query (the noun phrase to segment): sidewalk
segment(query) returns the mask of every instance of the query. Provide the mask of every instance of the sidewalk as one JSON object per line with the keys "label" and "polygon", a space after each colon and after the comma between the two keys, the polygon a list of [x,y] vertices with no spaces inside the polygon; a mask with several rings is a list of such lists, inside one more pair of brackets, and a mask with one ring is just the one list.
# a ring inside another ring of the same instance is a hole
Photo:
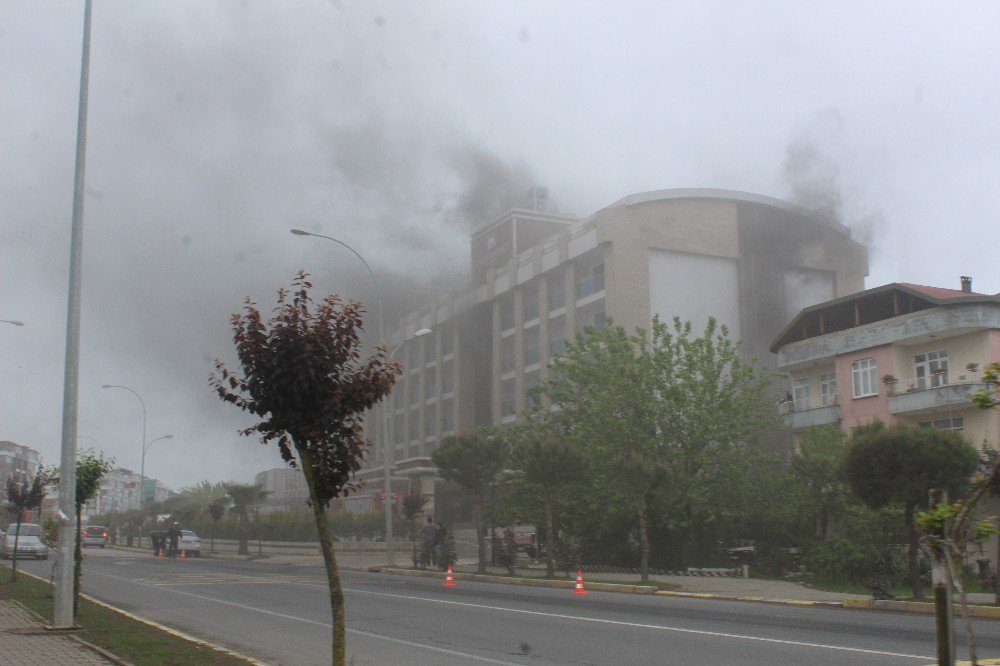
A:
{"label": "sidewalk", "polygon": [[51,666],[51,664],[72,664],[76,666],[91,666],[115,664],[120,666],[126,662],[107,657],[95,647],[88,644],[71,634],[49,631],[44,628],[44,620],[16,602],[0,599],[0,662],[25,666]]}

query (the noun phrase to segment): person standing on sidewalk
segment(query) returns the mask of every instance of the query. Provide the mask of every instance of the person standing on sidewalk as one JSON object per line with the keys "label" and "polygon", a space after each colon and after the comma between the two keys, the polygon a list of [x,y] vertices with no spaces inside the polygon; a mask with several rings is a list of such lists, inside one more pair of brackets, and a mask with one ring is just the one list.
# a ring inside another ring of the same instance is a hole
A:
{"label": "person standing on sidewalk", "polygon": [[168,556],[172,558],[177,558],[179,547],[180,531],[178,523],[174,522],[168,531],[167,537],[169,542]]}
{"label": "person standing on sidewalk", "polygon": [[432,517],[428,516],[424,525],[421,531],[423,546],[423,552],[425,556],[421,558],[432,565],[436,565],[436,561],[435,545],[437,534],[437,528],[433,521]]}

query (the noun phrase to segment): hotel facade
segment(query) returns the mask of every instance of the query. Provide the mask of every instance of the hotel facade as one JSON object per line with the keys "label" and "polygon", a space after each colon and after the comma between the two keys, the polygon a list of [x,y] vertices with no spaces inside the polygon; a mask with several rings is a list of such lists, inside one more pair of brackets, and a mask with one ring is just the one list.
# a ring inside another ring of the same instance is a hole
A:
{"label": "hotel facade", "polygon": [[868,251],[841,225],[782,200],[747,193],[712,189],[676,189],[630,195],[583,219],[534,209],[513,209],[471,233],[471,284],[462,293],[430,302],[408,314],[391,329],[389,346],[405,369],[386,405],[387,415],[378,406],[366,420],[376,449],[358,476],[376,490],[368,496],[377,505],[381,495],[385,444],[393,447],[392,494],[415,488],[432,499],[427,509],[458,521],[465,513],[461,498],[435,497],[435,470],[430,457],[443,437],[474,432],[480,427],[514,424],[528,405],[527,391],[547,376],[547,364],[586,325],[602,326],[607,316],[628,329],[650,327],[654,314],[669,322],[676,315],[701,330],[711,315],[729,328],[732,338],[742,340],[742,354],[776,369],[768,345],[801,308],[863,290]]}

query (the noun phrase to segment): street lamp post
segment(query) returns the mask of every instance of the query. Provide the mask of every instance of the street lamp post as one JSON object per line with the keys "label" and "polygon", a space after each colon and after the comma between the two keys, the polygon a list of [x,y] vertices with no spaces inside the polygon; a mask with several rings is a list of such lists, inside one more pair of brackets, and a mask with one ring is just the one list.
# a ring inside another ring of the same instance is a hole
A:
{"label": "street lamp post", "polygon": [[[140,486],[139,493],[140,508],[142,508],[144,504],[143,500],[144,494],[144,487],[145,475],[144,471],[146,451],[157,441],[173,438],[171,434],[167,434],[150,441],[149,443],[144,446],[141,459]],[[155,497],[155,486],[153,496]]]}
{"label": "street lamp post", "polygon": [[[391,543],[392,531],[391,523],[392,517],[391,506],[391,469],[394,463],[394,452],[395,444],[390,440],[389,431],[389,399],[386,395],[382,401],[381,435],[383,452],[384,476],[386,503],[389,508],[386,512],[387,516],[387,544]],[[418,338],[431,333],[431,329],[423,328],[416,331],[412,337],[405,339],[398,343],[388,355],[386,359],[391,361],[395,354],[408,340]],[[394,552],[391,546],[387,545],[387,556],[389,565],[394,565]]]}
{"label": "street lamp post", "polygon": [[[387,441],[386,432],[383,430],[384,474],[384,489],[387,505],[385,524],[387,561],[389,565],[394,565],[394,550],[392,541],[393,535],[391,504],[391,463],[392,453]],[[368,271],[375,285],[378,317],[378,331],[380,344],[385,344],[381,290],[374,272],[364,257],[348,244],[333,237],[314,233],[298,227],[289,230],[293,235],[302,236],[311,236],[328,240],[336,243],[344,247],[357,256]]]}
{"label": "street lamp post", "polygon": [[[139,401],[142,407],[142,429],[141,452],[143,462],[145,457],[146,443],[147,410],[143,399],[135,390],[123,385],[111,385],[105,384],[101,387],[105,389],[112,388],[118,388],[126,390],[133,394]],[[142,489],[140,484],[139,507],[137,508],[141,508],[142,502],[141,504]]]}

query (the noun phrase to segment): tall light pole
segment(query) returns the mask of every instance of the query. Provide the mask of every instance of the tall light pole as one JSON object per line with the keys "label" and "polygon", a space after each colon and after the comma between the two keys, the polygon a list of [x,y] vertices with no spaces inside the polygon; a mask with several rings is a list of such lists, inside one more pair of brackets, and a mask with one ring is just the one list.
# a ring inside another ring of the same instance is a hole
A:
{"label": "tall light pole", "polygon": [[82,292],[81,281],[86,148],[92,1],[85,0],[84,7],[82,44],[72,214],[68,292],[60,466],[62,470],[59,493],[59,510],[62,520],[59,531],[53,626],[59,628],[74,627],[73,551],[76,528],[75,496],[76,492],[76,441],[78,417],[79,348]]}
{"label": "tall light pole", "polygon": [[[146,443],[147,410],[143,399],[137,392],[129,387],[122,385],[111,385],[105,384],[101,387],[105,389],[112,388],[118,388],[126,390],[133,394],[140,402],[142,409],[142,427],[141,454],[141,458],[144,463]],[[142,482],[140,483],[139,504],[138,508],[142,508]]]}
{"label": "tall light pole", "polygon": [[[383,321],[382,298],[380,286],[374,272],[363,256],[346,243],[330,236],[314,233],[297,227],[289,230],[293,235],[302,236],[311,236],[328,240],[337,243],[352,252],[362,263],[368,271],[375,285],[377,302],[379,343],[384,345],[386,341],[384,336]],[[384,490],[387,506],[385,523],[386,543],[386,552],[388,564],[394,564],[394,552],[392,540],[393,534],[391,504],[391,450],[383,431],[384,445]]]}
{"label": "tall light pole", "polygon": [[[382,415],[381,429],[383,450],[383,462],[385,470],[384,477],[386,504],[389,508],[386,512],[387,518],[387,543],[391,543],[392,531],[391,523],[392,515],[391,509],[392,505],[391,492],[391,469],[394,463],[394,452],[395,444],[389,438],[389,397],[387,396],[382,399],[381,411]],[[423,328],[416,331],[413,336],[398,343],[388,355],[386,359],[391,361],[396,352],[409,340],[421,337],[431,333],[431,329]],[[394,565],[394,551],[391,546],[387,546],[387,557],[389,566]]]}
{"label": "tall light pole", "polygon": [[[144,446],[141,461],[140,486],[140,494],[139,498],[140,502],[140,508],[142,508],[144,504],[143,500],[145,475],[144,470],[146,453],[153,443],[161,440],[173,438],[171,434],[168,434],[152,440]],[[153,495],[155,500],[155,486]]]}

